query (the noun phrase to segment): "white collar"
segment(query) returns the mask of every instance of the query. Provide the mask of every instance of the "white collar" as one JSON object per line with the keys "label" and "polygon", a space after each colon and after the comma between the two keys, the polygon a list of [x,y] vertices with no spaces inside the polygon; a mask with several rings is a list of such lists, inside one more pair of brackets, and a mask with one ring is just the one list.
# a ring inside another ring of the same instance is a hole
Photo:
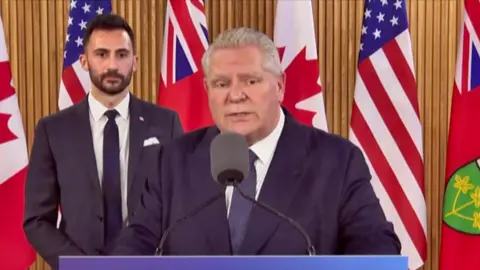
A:
{"label": "white collar", "polygon": [[[88,100],[90,111],[95,121],[98,121],[104,114],[108,109],[90,94],[88,96]],[[128,93],[125,97],[114,109],[116,109],[121,117],[122,117],[126,120],[129,116],[129,109],[130,93]]]}
{"label": "white collar", "polygon": [[285,120],[285,115],[280,107],[280,116],[277,125],[273,131],[267,136],[261,140],[249,147],[257,156],[260,162],[264,164],[268,164],[271,160],[275,151],[276,147],[284,126]]}

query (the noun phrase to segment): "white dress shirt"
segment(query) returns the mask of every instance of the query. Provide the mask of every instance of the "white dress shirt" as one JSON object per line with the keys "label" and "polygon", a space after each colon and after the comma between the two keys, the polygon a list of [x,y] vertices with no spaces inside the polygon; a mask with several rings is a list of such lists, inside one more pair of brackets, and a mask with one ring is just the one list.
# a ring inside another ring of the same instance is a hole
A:
{"label": "white dress shirt", "polygon": [[[280,117],[276,127],[268,136],[249,147],[256,155],[259,158],[255,161],[256,177],[257,177],[255,199],[257,199],[259,194],[272,159],[280,136],[282,132],[285,120],[284,112],[281,109],[280,113]],[[226,196],[227,218],[230,211],[230,207],[233,190],[233,186],[228,186],[225,192]]]}
{"label": "white dress shirt", "polygon": [[[122,209],[123,220],[125,220],[127,216],[127,189],[128,167],[129,143],[129,108],[130,94],[127,94],[123,100],[115,107],[119,114],[115,119],[119,132],[120,166]],[[108,109],[91,95],[88,95],[88,100],[90,111],[90,122],[93,139],[93,143],[96,162],[98,172],[98,176],[100,180],[100,186],[102,186],[103,172],[103,146],[104,128],[108,120],[108,118],[104,114]]]}

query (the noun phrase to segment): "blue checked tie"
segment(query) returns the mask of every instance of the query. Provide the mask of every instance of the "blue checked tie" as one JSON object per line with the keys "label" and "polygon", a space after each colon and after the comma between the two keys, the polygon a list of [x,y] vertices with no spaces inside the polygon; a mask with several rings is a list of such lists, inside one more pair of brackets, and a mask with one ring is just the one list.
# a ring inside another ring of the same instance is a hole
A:
{"label": "blue checked tie", "polygon": [[256,184],[256,172],[254,163],[257,158],[254,152],[250,150],[249,152],[250,160],[250,171],[249,176],[242,181],[233,192],[229,216],[230,237],[232,249],[234,254],[238,254],[239,251],[245,236],[246,229],[251,211],[253,206],[253,203],[242,197],[237,189],[240,188],[245,195],[255,198]]}
{"label": "blue checked tie", "polygon": [[122,227],[121,191],[120,182],[119,131],[115,119],[118,114],[117,110],[110,110],[105,113],[108,119],[107,123],[104,129],[103,150],[103,180],[102,184],[105,218],[105,244],[108,245],[117,237]]}

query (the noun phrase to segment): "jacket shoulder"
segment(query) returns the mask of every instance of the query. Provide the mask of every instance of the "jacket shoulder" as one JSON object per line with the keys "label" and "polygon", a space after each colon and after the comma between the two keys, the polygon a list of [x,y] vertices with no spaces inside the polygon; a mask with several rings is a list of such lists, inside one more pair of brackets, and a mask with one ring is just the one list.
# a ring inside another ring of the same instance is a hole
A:
{"label": "jacket shoulder", "polygon": [[328,156],[332,158],[336,157],[348,159],[351,154],[356,151],[360,151],[359,147],[352,142],[348,139],[340,135],[327,132],[323,130],[316,128],[308,126],[302,126],[306,135],[307,148],[319,151]]}

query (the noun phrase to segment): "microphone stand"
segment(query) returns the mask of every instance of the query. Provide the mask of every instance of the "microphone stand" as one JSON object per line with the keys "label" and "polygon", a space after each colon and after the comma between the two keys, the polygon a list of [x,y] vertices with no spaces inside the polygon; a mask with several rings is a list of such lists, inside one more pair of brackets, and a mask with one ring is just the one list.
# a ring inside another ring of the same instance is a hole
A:
{"label": "microphone stand", "polygon": [[302,227],[296,222],[290,218],[286,216],[280,212],[261,202],[262,201],[255,200],[249,196],[245,195],[242,190],[235,185],[234,185],[238,190],[242,197],[243,197],[253,203],[254,205],[257,204],[261,207],[270,212],[273,213],[281,218],[286,220],[292,225],[301,233],[305,240],[308,247],[307,251],[308,251],[309,256],[315,256],[316,252],[315,248],[312,244],[310,239],[308,235]]}

